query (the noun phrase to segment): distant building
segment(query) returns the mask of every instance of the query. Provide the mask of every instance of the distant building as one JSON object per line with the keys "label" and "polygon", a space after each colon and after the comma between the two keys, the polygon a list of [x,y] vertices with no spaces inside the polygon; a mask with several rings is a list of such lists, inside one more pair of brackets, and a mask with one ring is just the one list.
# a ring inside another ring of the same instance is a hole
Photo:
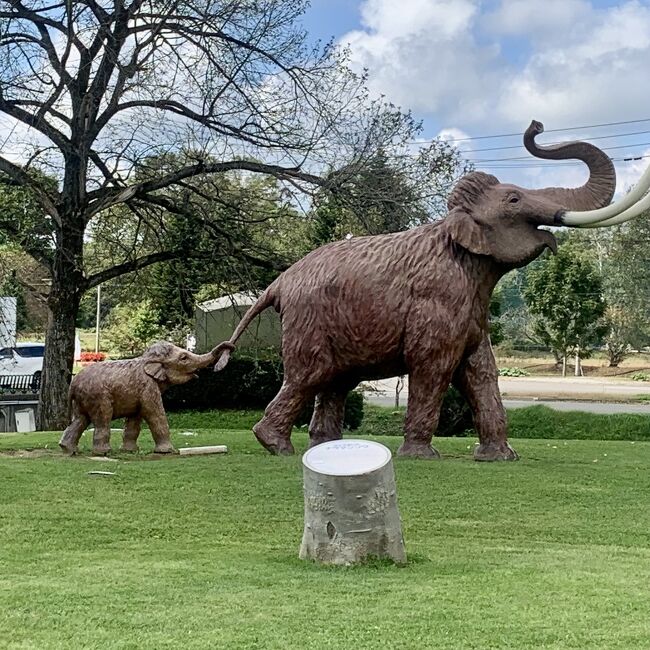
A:
{"label": "distant building", "polygon": [[[234,330],[250,306],[256,302],[258,296],[252,293],[246,292],[221,297],[198,304],[195,311],[195,325],[196,351],[202,353],[210,349],[219,343],[230,338]],[[272,348],[279,350],[281,345],[281,324],[279,314],[273,308],[269,308],[256,317],[239,339],[237,345],[237,349],[253,351]]]}

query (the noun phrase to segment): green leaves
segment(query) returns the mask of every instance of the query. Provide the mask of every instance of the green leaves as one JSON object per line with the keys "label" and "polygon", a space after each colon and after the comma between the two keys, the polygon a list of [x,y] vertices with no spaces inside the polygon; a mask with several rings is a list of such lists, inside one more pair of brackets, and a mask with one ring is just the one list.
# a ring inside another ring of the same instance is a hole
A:
{"label": "green leaves", "polygon": [[584,357],[588,347],[600,342],[608,329],[603,320],[606,306],[603,296],[602,278],[594,264],[581,255],[570,241],[561,245],[556,256],[547,257],[529,270],[527,284],[523,292],[524,299],[535,318],[533,326],[535,334],[562,357],[578,351]]}

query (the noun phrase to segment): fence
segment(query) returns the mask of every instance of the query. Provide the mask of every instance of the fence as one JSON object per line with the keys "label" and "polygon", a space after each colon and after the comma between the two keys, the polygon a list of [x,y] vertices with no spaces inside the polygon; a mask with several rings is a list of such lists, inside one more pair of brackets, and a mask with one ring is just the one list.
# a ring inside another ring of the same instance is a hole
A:
{"label": "fence", "polygon": [[40,387],[41,379],[40,372],[32,375],[0,375],[0,394],[11,394],[38,393]]}

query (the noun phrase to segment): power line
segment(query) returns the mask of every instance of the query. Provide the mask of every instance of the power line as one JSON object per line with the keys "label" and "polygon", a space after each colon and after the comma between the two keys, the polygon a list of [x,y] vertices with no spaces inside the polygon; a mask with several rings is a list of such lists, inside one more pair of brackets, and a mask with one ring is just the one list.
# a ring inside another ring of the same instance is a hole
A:
{"label": "power line", "polygon": [[[643,119],[612,122],[586,125],[545,130],[545,133],[552,133],[582,130],[593,128],[600,128],[610,126],[616,126],[646,122],[650,122],[650,118],[641,118]],[[523,136],[525,132],[512,133],[489,135],[468,137],[466,138],[452,138],[443,140],[446,142],[460,142],[478,140]],[[413,141],[413,144],[421,144],[425,142],[432,142],[440,138],[435,138],[417,141]]]}
{"label": "power line", "polygon": [[[467,158],[472,162],[492,162],[499,161],[522,160],[530,160],[530,156],[526,156],[508,157],[487,159],[483,158],[473,159]],[[640,143],[604,147],[600,149],[604,151],[622,149],[630,147],[650,146],[650,142],[644,142]]]}
{"label": "power line", "polygon": [[[596,140],[627,137],[634,135],[649,134],[650,130],[644,130],[642,131],[636,131],[632,132],[608,135],[589,137],[588,141]],[[523,144],[516,145],[495,147],[479,149],[464,150],[466,151],[463,153],[475,153],[489,151],[493,151],[515,149],[524,149]],[[545,143],[545,146],[551,145],[566,144],[567,141],[557,141],[553,142]],[[634,146],[633,144],[628,146]]]}
{"label": "power line", "polygon": [[[487,165],[481,165],[481,167],[493,169],[517,169],[540,168],[560,167],[565,166],[581,167],[585,164],[579,161],[553,162],[537,162],[533,161],[526,163],[512,163],[506,162],[502,164],[496,163],[489,164],[489,160]],[[618,158],[611,158],[610,160],[615,163],[632,162],[645,159],[650,158],[650,155],[641,155],[641,156]],[[529,158],[522,158],[522,160],[532,160]],[[470,161],[480,163],[481,160]],[[496,161],[507,159],[494,159]]]}

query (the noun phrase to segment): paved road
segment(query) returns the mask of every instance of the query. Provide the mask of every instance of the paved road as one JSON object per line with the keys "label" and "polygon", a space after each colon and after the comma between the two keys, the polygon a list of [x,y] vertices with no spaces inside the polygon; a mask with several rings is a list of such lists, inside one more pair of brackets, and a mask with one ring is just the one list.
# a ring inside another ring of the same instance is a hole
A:
{"label": "paved road", "polygon": [[[557,410],[566,411],[579,411],[606,414],[617,413],[638,413],[650,415],[650,403],[617,403],[616,400],[629,400],[641,395],[650,395],[650,385],[643,382],[590,378],[568,378],[540,377],[538,378],[500,378],[499,383],[506,408],[518,408],[541,404]],[[396,378],[372,383],[374,390],[365,394],[370,403],[386,406],[394,406]],[[406,384],[400,395],[400,405],[406,405],[408,398],[408,388]]]}

